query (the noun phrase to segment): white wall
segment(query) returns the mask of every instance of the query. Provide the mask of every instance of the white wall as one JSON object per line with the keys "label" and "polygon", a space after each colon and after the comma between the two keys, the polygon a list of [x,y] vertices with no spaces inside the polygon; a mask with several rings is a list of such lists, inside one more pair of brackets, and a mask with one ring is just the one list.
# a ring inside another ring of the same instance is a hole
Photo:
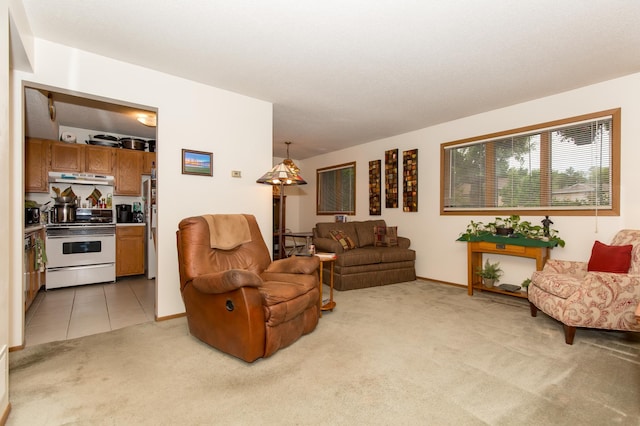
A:
{"label": "white wall", "polygon": [[[399,235],[410,237],[417,254],[416,271],[418,276],[466,285],[466,244],[455,241],[470,220],[490,221],[494,216],[439,216],[440,144],[446,142],[619,107],[622,108],[621,211],[620,217],[585,217],[551,216],[555,227],[566,242],[566,248],[553,248],[552,258],[588,260],[594,239],[608,243],[616,231],[623,228],[640,228],[640,196],[636,187],[640,179],[640,146],[637,142],[640,136],[640,73],[608,81],[552,96],[477,115],[312,158],[296,163],[302,170],[311,190],[300,202],[299,223],[302,230],[310,230],[316,222],[333,221],[332,217],[315,216],[315,169],[356,160],[357,174],[356,215],[348,220],[385,219],[390,226],[397,224]],[[386,209],[383,204],[382,216],[368,216],[368,161],[379,159],[384,160],[384,151],[397,148],[401,151],[419,148],[419,212],[406,214],[400,209]],[[519,284],[531,273],[535,266],[530,259],[496,256],[488,258],[499,260],[506,273],[501,282]],[[538,224],[543,218],[541,214],[522,218]]]}
{"label": "white wall", "polygon": [[[165,317],[185,312],[180,295],[175,234],[179,221],[185,217],[208,213],[249,213],[255,215],[266,239],[271,236],[271,188],[254,181],[272,166],[272,105],[269,103],[75,49],[36,38],[35,43],[35,69],[33,73],[15,72],[11,105],[15,111],[23,111],[22,95],[23,85],[35,85],[67,90],[158,109],[157,165],[158,169],[158,241],[157,316]],[[214,177],[181,175],[181,148],[213,152]],[[12,182],[16,189],[22,189],[23,160],[21,147],[23,143],[23,113],[15,114],[13,125],[16,130],[12,140],[16,153],[13,158]],[[11,299],[11,346],[22,344],[22,298],[18,291]],[[11,204],[14,214],[12,221],[13,253],[18,253],[22,229],[22,191],[17,190]],[[231,178],[231,170],[241,170],[242,178]],[[14,272],[18,277],[21,266],[16,262]]]}
{"label": "white wall", "polygon": [[[4,183],[10,180],[10,157],[9,104],[9,19],[9,9],[7,0],[0,0],[0,146],[0,193],[0,205],[7,205],[10,200],[9,185]],[[0,241],[0,423],[9,409],[8,392],[8,376],[9,314],[9,285],[11,281],[10,266],[11,265],[9,240],[3,237]],[[9,228],[10,212],[5,208],[0,208],[0,235],[7,235]]]}

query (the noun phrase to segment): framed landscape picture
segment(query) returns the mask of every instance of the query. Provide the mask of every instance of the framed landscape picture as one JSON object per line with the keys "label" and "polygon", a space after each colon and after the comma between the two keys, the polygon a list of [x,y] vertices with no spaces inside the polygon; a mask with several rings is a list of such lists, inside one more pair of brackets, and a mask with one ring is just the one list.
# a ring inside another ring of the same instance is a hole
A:
{"label": "framed landscape picture", "polygon": [[182,149],[182,174],[198,175],[205,176],[212,176],[213,174],[212,160],[213,154],[209,152],[198,151]]}

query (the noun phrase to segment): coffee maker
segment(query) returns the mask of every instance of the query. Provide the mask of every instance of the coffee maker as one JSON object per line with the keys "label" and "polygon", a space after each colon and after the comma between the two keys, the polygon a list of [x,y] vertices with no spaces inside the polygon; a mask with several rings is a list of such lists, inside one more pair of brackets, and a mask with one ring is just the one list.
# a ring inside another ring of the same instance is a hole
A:
{"label": "coffee maker", "polygon": [[130,204],[116,204],[116,209],[117,223],[128,223],[132,222],[133,218],[132,207]]}

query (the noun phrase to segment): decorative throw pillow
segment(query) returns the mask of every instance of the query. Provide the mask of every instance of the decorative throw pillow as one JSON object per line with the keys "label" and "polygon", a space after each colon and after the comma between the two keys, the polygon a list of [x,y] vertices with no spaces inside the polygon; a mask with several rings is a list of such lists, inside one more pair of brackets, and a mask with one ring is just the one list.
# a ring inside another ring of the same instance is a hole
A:
{"label": "decorative throw pillow", "polygon": [[334,240],[339,242],[342,246],[345,251],[355,248],[356,246],[354,242],[344,231],[338,230],[330,230],[329,233]]}
{"label": "decorative throw pillow", "polygon": [[592,253],[588,265],[588,271],[620,273],[628,273],[630,267],[631,257],[632,245],[613,246],[606,245],[596,240],[592,249]]}
{"label": "decorative throw pillow", "polygon": [[374,246],[379,247],[389,247],[398,246],[397,230],[396,226],[391,227],[387,226],[374,226],[374,233],[375,239]]}

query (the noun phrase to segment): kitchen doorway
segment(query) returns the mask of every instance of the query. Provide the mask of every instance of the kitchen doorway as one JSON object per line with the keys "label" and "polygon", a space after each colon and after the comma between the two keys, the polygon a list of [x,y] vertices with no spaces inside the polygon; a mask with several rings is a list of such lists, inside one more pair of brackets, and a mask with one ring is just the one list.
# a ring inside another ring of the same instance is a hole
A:
{"label": "kitchen doorway", "polygon": [[[109,135],[121,140],[126,149],[139,150],[138,141],[144,141],[145,162],[143,172],[155,178],[159,173],[157,161],[147,161],[152,155],[155,160],[157,151],[156,108],[29,83],[24,86],[24,118],[25,152],[29,147],[28,142],[35,140],[46,141],[45,147],[64,144],[94,145],[95,135]],[[155,273],[148,274],[146,268],[151,263],[155,269],[156,262],[151,262],[147,259],[148,251],[145,246],[144,274],[130,274],[119,276],[115,283],[98,283],[45,291],[43,285],[37,292],[29,308],[24,314],[23,330],[27,346],[48,339],[62,340],[106,331],[155,319],[157,292]],[[43,161],[45,169],[24,166],[24,198],[42,206],[53,199],[47,180],[41,183],[40,187],[29,186],[35,168],[41,179],[47,179],[50,165],[50,150],[41,152],[48,159]],[[140,193],[130,192],[124,195],[113,195],[112,205],[115,224],[115,205],[120,204],[143,205],[143,189],[140,183]],[[79,320],[86,311],[92,311],[93,315]],[[104,145],[100,148],[120,148],[120,145]],[[74,170],[68,173],[87,173],[87,170]],[[46,215],[42,215],[41,223],[46,227]],[[156,243],[145,238],[145,245]],[[135,145],[125,145],[124,139]],[[42,328],[47,323],[49,330]],[[84,165],[84,158],[79,162]]]}

